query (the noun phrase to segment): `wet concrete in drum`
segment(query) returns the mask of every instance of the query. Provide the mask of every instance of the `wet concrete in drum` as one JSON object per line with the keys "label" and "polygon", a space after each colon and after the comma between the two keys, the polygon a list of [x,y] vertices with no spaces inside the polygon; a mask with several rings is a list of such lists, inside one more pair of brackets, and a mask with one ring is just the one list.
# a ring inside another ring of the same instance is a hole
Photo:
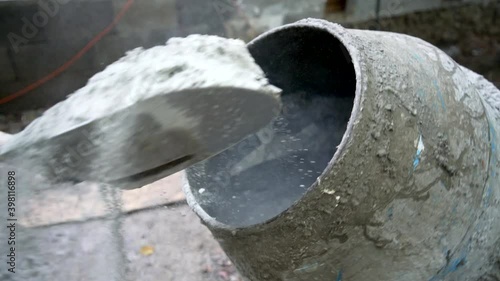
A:
{"label": "wet concrete in drum", "polygon": [[[241,225],[250,225],[261,221],[281,212],[293,203],[294,198],[300,197],[316,180],[330,161],[336,150],[336,144],[340,143],[348,122],[352,106],[352,98],[332,95],[313,95],[302,92],[289,93],[282,96],[283,108],[281,114],[269,125],[256,134],[250,136],[236,146],[210,159],[210,166],[207,165],[206,175],[214,181],[199,184],[202,198],[210,201],[213,189],[219,189],[218,193],[226,198],[217,209],[212,209],[207,204],[206,211],[223,222]],[[253,202],[260,202],[264,198],[274,198],[274,203],[256,207]],[[237,210],[229,214],[226,210]],[[287,192],[287,196],[281,196],[283,192]],[[220,188],[224,190],[221,194]],[[224,204],[224,208],[219,207]]]}

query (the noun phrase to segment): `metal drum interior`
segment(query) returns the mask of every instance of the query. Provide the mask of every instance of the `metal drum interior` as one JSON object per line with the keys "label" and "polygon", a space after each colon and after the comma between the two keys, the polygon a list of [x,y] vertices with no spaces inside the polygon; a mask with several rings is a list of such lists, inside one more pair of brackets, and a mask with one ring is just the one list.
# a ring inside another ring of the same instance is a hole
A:
{"label": "metal drum interior", "polygon": [[322,173],[335,153],[344,135],[352,110],[356,87],[355,71],[349,55],[343,44],[330,33],[319,29],[305,27],[291,30],[282,30],[272,36],[263,36],[249,44],[250,53],[265,72],[271,84],[281,88],[283,105],[280,115],[270,124],[262,130],[220,154],[189,169],[187,174],[192,194],[205,212],[219,222],[234,227],[244,227],[264,222],[280,214],[300,198]]}

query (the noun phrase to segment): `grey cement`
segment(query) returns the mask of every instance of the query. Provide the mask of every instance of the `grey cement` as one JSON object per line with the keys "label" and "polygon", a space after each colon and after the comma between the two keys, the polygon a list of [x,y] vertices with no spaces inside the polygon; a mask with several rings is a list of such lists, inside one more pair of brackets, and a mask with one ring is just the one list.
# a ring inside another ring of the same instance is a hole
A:
{"label": "grey cement", "polygon": [[[161,95],[167,95],[172,92],[189,89],[194,86],[207,88],[212,87],[238,87],[267,90],[273,93],[279,93],[278,89],[268,84],[261,69],[254,62],[247,50],[244,42],[236,39],[226,39],[213,36],[192,35],[185,38],[172,38],[163,46],[157,46],[147,50],[140,48],[129,51],[125,57],[110,65],[106,69],[90,78],[86,86],[72,94],[63,102],[59,103],[46,111],[42,116],[34,121],[24,130],[15,136],[15,141],[3,147],[3,152],[21,146],[29,145],[41,140],[46,140],[93,121],[124,109],[144,100]],[[187,124],[177,124],[182,127]]]}
{"label": "grey cement", "polygon": [[86,86],[77,91],[66,100],[52,107],[0,148],[1,158],[40,174],[57,182],[66,181],[76,182],[91,181],[105,182],[120,188],[137,188],[167,176],[218,153],[268,124],[279,110],[279,89],[269,84],[263,72],[255,62],[242,41],[211,36],[193,35],[184,38],[173,38],[164,45],[145,50],[140,48],[131,51],[124,57],[90,79]]}

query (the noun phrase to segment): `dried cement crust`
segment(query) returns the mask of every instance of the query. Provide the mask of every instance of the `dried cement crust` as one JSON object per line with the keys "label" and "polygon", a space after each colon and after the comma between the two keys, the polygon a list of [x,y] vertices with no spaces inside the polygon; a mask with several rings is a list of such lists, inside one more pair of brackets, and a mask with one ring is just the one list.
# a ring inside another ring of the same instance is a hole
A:
{"label": "dried cement crust", "polygon": [[324,30],[339,39],[347,49],[355,67],[357,84],[354,108],[345,136],[330,164],[302,198],[281,215],[261,224],[239,229],[221,223],[207,215],[195,200],[187,186],[188,201],[217,238],[224,249],[244,276],[253,281],[340,280],[386,280],[390,281],[413,280],[477,280],[489,274],[495,263],[500,232],[498,225],[500,198],[497,162],[500,156],[495,144],[498,128],[491,107],[485,107],[476,87],[460,67],[440,50],[417,38],[392,33],[343,29],[339,26],[325,21],[310,19],[273,30],[255,40],[262,40],[294,28],[314,28]]}

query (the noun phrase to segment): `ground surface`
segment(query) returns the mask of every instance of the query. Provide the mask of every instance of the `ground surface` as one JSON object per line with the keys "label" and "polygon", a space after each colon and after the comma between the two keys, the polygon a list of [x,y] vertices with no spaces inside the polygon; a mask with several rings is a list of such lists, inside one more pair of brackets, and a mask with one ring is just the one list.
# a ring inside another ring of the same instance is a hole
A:
{"label": "ground surface", "polygon": [[[226,280],[236,281],[240,280],[230,262],[206,228],[202,226],[199,220],[186,205],[170,208],[162,208],[131,215],[125,219],[124,226],[125,241],[127,257],[127,267],[131,275],[136,277],[130,280],[154,281],[161,280],[191,281]],[[150,256],[141,255],[139,249],[145,245],[151,245],[156,251]]]}
{"label": "ground surface", "polygon": [[[121,216],[117,217],[112,215],[108,206],[108,200],[104,199],[104,207],[100,206],[103,195],[92,191],[96,185],[85,184],[73,187],[73,196],[65,196],[42,191],[31,193],[30,201],[19,195],[19,206],[25,207],[18,217],[17,239],[19,260],[17,275],[5,274],[4,261],[0,267],[0,280],[47,281],[116,281],[240,281],[234,268],[208,230],[186,204],[181,189],[180,175],[177,174],[139,190],[129,191],[121,193]],[[0,235],[4,237],[3,228]],[[20,181],[19,188],[24,185]]]}

